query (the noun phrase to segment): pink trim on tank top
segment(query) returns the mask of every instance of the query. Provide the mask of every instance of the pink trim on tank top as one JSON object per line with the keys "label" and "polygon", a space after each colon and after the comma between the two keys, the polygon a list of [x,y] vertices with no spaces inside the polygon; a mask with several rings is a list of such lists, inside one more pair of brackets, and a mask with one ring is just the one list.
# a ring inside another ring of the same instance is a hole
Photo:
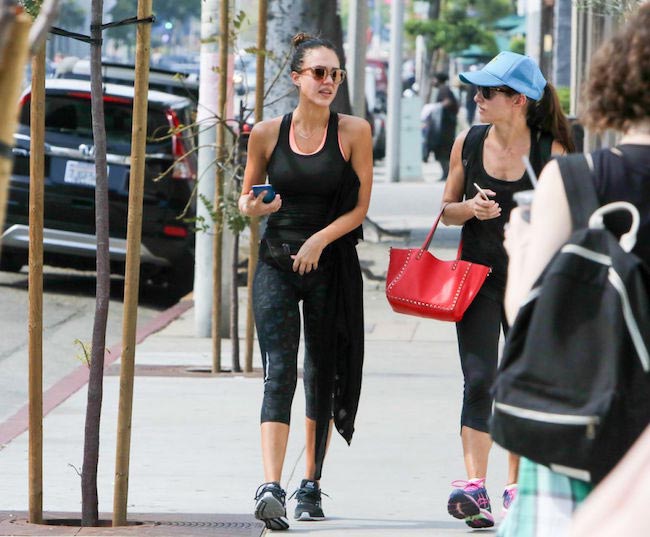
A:
{"label": "pink trim on tank top", "polygon": [[[290,148],[297,154],[305,156],[313,155],[317,153],[322,150],[325,144],[327,137],[328,128],[329,124],[326,128],[321,142],[316,150],[311,153],[307,153],[300,150],[297,144],[295,137],[293,122],[291,122],[290,126],[289,139]],[[340,133],[340,131],[337,132],[338,143],[341,154],[345,160],[347,160],[343,148]]]}

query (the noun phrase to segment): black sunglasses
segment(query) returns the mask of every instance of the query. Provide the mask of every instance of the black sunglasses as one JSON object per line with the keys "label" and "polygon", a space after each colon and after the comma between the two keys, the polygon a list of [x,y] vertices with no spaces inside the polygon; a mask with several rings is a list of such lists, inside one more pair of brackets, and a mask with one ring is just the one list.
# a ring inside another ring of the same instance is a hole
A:
{"label": "black sunglasses", "polygon": [[501,92],[507,95],[515,95],[517,92],[508,87],[494,87],[478,86],[477,91],[481,93],[482,97],[487,100],[491,100],[495,93]]}
{"label": "black sunglasses", "polygon": [[330,68],[322,66],[316,66],[304,68],[297,73],[302,74],[307,71],[311,73],[311,75],[315,80],[320,81],[324,80],[331,75],[333,82],[337,85],[341,84],[345,78],[346,74],[346,71],[340,68]]}

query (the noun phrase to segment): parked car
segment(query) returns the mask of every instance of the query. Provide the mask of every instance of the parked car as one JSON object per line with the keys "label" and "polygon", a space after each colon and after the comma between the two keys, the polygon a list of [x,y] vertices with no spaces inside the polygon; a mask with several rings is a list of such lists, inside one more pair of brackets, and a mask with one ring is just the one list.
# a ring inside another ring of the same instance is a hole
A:
{"label": "parked car", "polygon": [[[198,102],[199,83],[197,74],[181,71],[164,69],[151,67],[149,74],[149,89],[160,91],[191,98],[194,102]],[[135,78],[135,69],[133,65],[108,62],[103,61],[102,66],[102,75],[105,83],[133,86]],[[90,80],[90,61],[86,59],[80,59],[72,58],[62,64],[56,73],[56,78]]]}
{"label": "parked car", "polygon": [[[95,224],[95,170],[89,81],[50,78],[46,83],[45,112],[45,163],[44,262],[51,265],[94,270],[96,251]],[[147,143],[146,150],[141,250],[142,281],[158,281],[175,294],[186,292],[192,288],[194,257],[194,235],[190,226],[179,218],[189,204],[188,218],[195,214],[190,202],[196,178],[196,157],[192,154],[183,160],[179,160],[191,147],[193,140],[189,131],[168,135],[176,126],[189,124],[193,105],[190,99],[151,90],[148,95]],[[110,215],[110,258],[113,273],[123,273],[126,254],[127,211],[130,174],[130,157],[134,91],[132,87],[106,84],[103,98],[105,106]],[[15,135],[14,168],[11,178],[6,220],[2,236],[1,270],[18,271],[27,262],[29,213],[30,91],[22,95],[18,129]]]}

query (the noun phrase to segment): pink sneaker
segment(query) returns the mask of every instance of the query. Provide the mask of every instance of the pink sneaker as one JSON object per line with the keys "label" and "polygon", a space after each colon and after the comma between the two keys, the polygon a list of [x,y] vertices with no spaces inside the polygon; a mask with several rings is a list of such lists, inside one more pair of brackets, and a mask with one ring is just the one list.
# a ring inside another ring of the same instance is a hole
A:
{"label": "pink sneaker", "polygon": [[472,528],[486,528],[494,526],[494,518],[491,512],[490,500],[484,485],[485,479],[479,478],[467,481],[461,480],[452,482],[454,489],[450,495],[448,502],[448,512],[454,517],[458,519],[463,519],[466,524]]}
{"label": "pink sneaker", "polygon": [[506,486],[503,493],[502,497],[503,503],[503,507],[502,511],[504,516],[506,515],[510,507],[516,498],[518,489],[518,485],[516,484],[511,484]]}

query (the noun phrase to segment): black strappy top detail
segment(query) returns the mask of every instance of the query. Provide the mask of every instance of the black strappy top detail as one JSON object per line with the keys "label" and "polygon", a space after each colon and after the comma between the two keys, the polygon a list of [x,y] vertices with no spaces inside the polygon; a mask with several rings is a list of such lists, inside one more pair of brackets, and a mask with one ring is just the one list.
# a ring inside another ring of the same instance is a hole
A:
{"label": "black strappy top detail", "polygon": [[279,211],[270,215],[268,219],[266,234],[266,238],[305,239],[326,226],[326,218],[333,198],[340,186],[346,162],[340,150],[338,138],[338,114],[331,112],[327,127],[325,143],[320,150],[312,154],[298,154],[291,149],[289,136],[292,119],[291,113],[284,116],[281,123],[278,140],[267,167],[269,182],[282,199],[282,206]]}

